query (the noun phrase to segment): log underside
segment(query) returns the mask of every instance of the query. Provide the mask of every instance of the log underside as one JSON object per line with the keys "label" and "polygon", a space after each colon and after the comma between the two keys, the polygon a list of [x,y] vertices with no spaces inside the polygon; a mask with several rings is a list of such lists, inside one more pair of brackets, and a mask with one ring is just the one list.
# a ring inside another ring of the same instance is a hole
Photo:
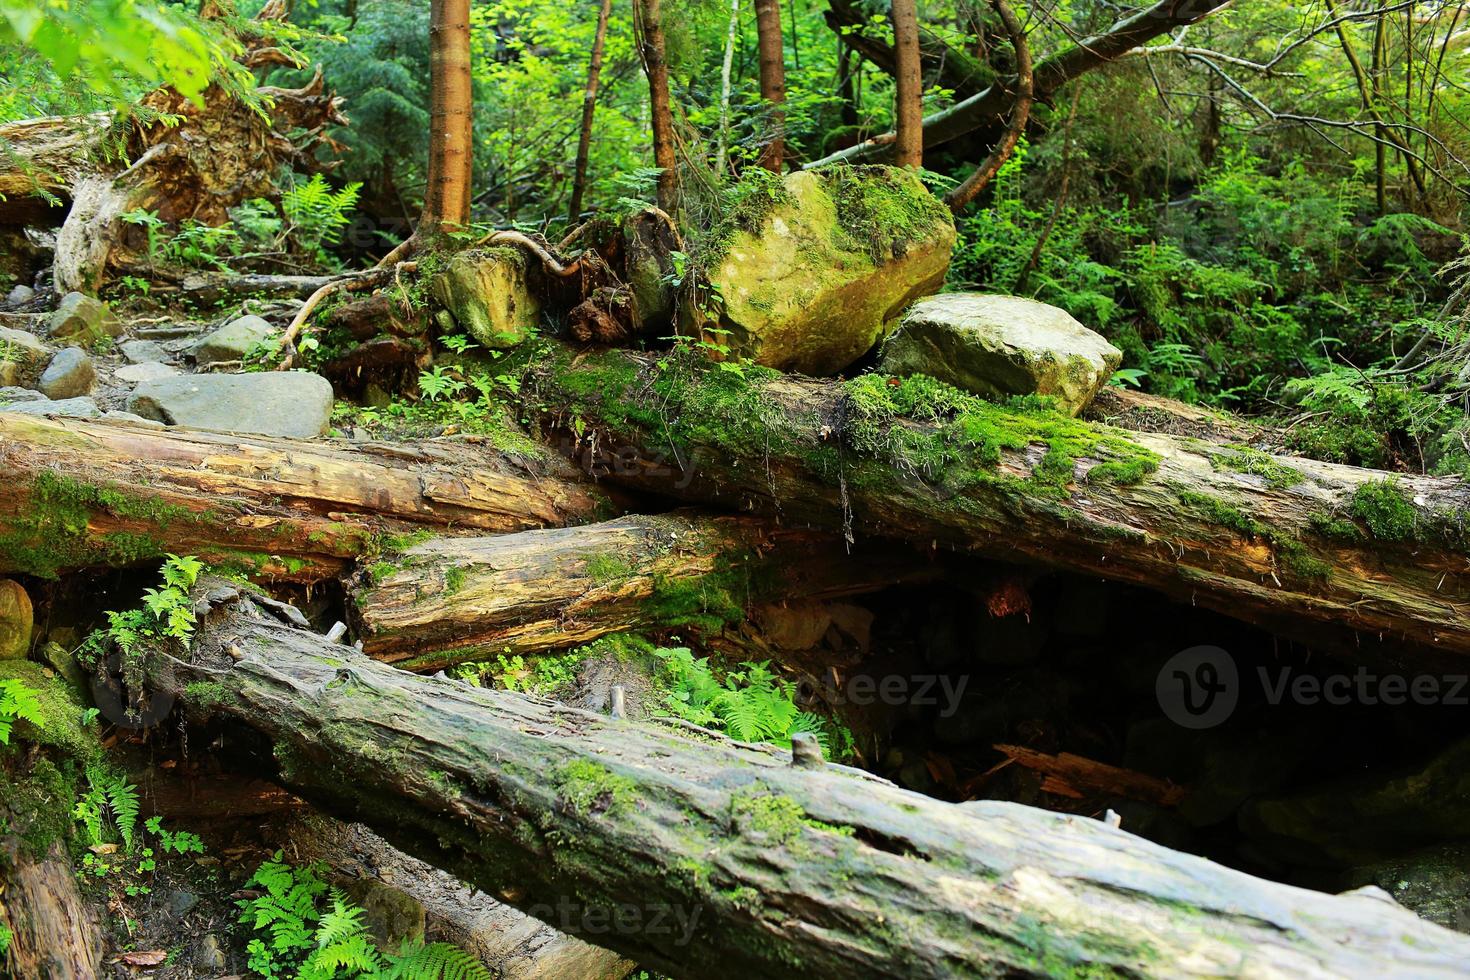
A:
{"label": "log underside", "polygon": [[[678,976],[861,975],[1038,975],[1086,969],[1136,974],[1171,971],[1256,976],[1458,975],[1470,951],[1470,938],[1428,924],[1370,892],[1331,896],[1268,882],[1163,848],[1098,822],[1002,803],[949,804],[898,789],[881,779],[836,765],[793,766],[787,752],[711,737],[700,742],[661,726],[613,720],[542,700],[404,673],[288,624],[233,586],[204,583],[211,604],[185,660],[156,653],[146,668],[150,685],[180,697],[192,712],[253,729],[271,741],[289,787],[346,819],[361,820],[405,851],[650,967]],[[597,931],[618,909],[630,926]]]}
{"label": "log underside", "polygon": [[[852,384],[782,375],[747,379],[697,368],[682,379],[644,355],[613,351],[562,361],[542,374],[540,396],[555,409],[595,425],[586,461],[606,481],[682,500],[777,516],[787,523],[933,543],[1005,561],[1031,562],[1143,586],[1323,647],[1430,664],[1459,664],[1470,651],[1470,489],[1458,479],[1398,475],[1260,452],[1247,445],[1029,416],[962,395],[966,424],[985,431],[998,460],[986,461],[943,419],[876,416]],[[1386,486],[1414,529],[1405,540],[1387,538],[1352,516],[1356,493]],[[1064,490],[1058,490],[1048,441],[1077,449]],[[1136,465],[1142,459],[1155,467],[1129,483],[1102,477],[1110,464]]]}

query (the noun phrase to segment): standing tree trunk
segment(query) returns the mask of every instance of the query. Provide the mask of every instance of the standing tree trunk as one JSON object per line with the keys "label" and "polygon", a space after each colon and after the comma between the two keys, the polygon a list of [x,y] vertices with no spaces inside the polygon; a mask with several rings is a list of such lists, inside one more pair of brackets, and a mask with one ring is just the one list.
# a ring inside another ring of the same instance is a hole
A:
{"label": "standing tree trunk", "polygon": [[431,96],[428,183],[418,231],[420,235],[461,226],[468,222],[471,200],[472,146],[471,134],[473,106],[470,61],[469,0],[434,0],[431,10],[430,33]]}
{"label": "standing tree trunk", "polygon": [[719,121],[715,167],[716,174],[723,177],[725,170],[728,145],[728,127],[729,107],[732,85],[732,71],[735,43],[739,25],[739,0],[731,0],[731,11],[723,59]]}
{"label": "standing tree trunk", "polygon": [[896,139],[893,162],[897,167],[922,167],[923,152],[922,111],[922,81],[917,12],[915,0],[892,0],[892,23],[895,40],[896,70],[896,94],[895,101]]}
{"label": "standing tree trunk", "polygon": [[778,0],[755,0],[759,53],[759,64],[761,97],[770,107],[770,123],[772,135],[763,152],[760,161],[761,166],[776,173],[781,173],[785,154],[785,112],[784,39]]}
{"label": "standing tree trunk", "polygon": [[988,155],[965,181],[946,194],[945,201],[956,214],[966,208],[994,176],[1010,156],[1024,131],[1035,96],[1035,90],[1031,54],[1022,24],[1005,0],[991,0],[1004,25],[1015,52],[1017,73],[1014,101],[1007,129]]}
{"label": "standing tree trunk", "polygon": [[640,51],[650,90],[651,123],[655,164],[661,171],[658,180],[658,199],[661,208],[672,215],[677,211],[678,181],[664,32],[662,25],[660,0],[636,0],[641,38]]}
{"label": "standing tree trunk", "polygon": [[611,0],[602,0],[592,49],[584,98],[579,142],[568,214],[569,223],[575,225],[581,213],[589,158],[591,137],[608,21],[611,8]]}

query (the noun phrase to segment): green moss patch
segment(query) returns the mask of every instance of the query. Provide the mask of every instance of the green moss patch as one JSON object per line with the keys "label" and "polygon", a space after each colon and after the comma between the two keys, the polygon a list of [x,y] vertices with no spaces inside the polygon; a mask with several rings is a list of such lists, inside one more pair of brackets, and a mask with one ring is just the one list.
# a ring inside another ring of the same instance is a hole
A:
{"label": "green moss patch", "polygon": [[1369,533],[1376,539],[1393,542],[1409,541],[1415,537],[1418,520],[1417,509],[1397,481],[1387,479],[1363,484],[1356,488],[1349,505],[1349,512],[1366,527]]}
{"label": "green moss patch", "polygon": [[1217,497],[1207,494],[1186,490],[1179,493],[1179,501],[1209,522],[1229,529],[1246,538],[1264,540],[1271,544],[1277,556],[1279,567],[1302,579],[1326,579],[1332,570],[1330,564],[1312,555],[1301,541],[1282,532],[1257,522],[1242,510]]}
{"label": "green moss patch", "polygon": [[600,764],[586,760],[575,760],[564,764],[556,770],[556,784],[559,798],[566,810],[581,817],[603,814],[614,815],[628,811],[636,801],[636,785],[631,779],[616,775]]}
{"label": "green moss patch", "polygon": [[788,796],[757,791],[740,792],[731,798],[731,817],[738,827],[767,837],[771,842],[788,847],[797,844],[804,831],[812,830],[849,837],[855,832],[852,826],[831,824],[809,817],[800,803]]}
{"label": "green moss patch", "polygon": [[850,251],[867,252],[876,263],[905,254],[910,243],[933,237],[935,226],[953,222],[948,208],[923,185],[915,174],[905,169],[885,166],[858,166],[836,165],[816,171],[835,204],[842,238],[833,244]]}
{"label": "green moss patch", "polygon": [[1275,489],[1286,489],[1302,481],[1306,477],[1301,472],[1280,462],[1269,454],[1253,448],[1243,446],[1210,456],[1212,465],[1218,470],[1228,470],[1258,476],[1264,479],[1268,487]]}

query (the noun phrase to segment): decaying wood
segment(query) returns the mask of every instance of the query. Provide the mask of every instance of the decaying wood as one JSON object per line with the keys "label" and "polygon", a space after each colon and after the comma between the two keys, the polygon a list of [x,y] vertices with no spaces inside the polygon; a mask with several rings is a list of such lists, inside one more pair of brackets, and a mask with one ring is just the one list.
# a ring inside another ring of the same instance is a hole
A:
{"label": "decaying wood", "polygon": [[[8,928],[10,935],[8,958],[0,955],[0,971],[9,966],[8,974],[17,978],[44,977],[53,980],[92,980],[100,974],[103,945],[97,922],[80,895],[77,874],[61,843],[53,843],[44,859],[37,860],[16,837],[5,837],[0,852],[0,924]],[[4,774],[0,772],[0,789],[4,788]]]}
{"label": "decaying wood", "polygon": [[286,784],[344,819],[361,820],[394,845],[544,920],[673,976],[881,976],[1030,975],[1087,970],[1135,975],[1179,969],[1205,974],[1311,977],[1459,974],[1470,953],[1470,940],[1366,893],[1332,896],[1268,882],[1145,841],[1099,822],[998,802],[950,805],[841,766],[792,764],[790,751],[689,736],[661,726],[612,719],[533,698],[405,673],[278,621],[270,610],[226,583],[204,582],[209,605],[185,660],[155,651],[145,668],[149,683],[189,704],[191,685],[209,694],[192,709],[269,738]]}
{"label": "decaying wood", "polygon": [[387,538],[419,531],[497,533],[583,522],[608,516],[607,498],[559,459],[526,459],[501,453],[477,438],[448,438],[406,444],[283,439],[180,429],[160,430],[102,420],[53,419],[0,412],[0,470],[8,490],[0,502],[0,571],[47,574],[94,565],[124,564],[169,552],[245,565],[256,572],[290,581],[311,582],[340,574],[357,558],[382,549]]}
{"label": "decaying wood", "polygon": [[458,881],[455,877],[395,848],[361,824],[346,824],[321,814],[307,813],[291,821],[284,836],[291,842],[293,857],[301,861],[324,861],[337,879],[376,880],[406,894],[424,906],[427,919],[426,942],[447,941],[476,956],[496,977],[523,980],[620,980],[637,968],[633,962],[613,952],[565,934]]}
{"label": "decaying wood", "polygon": [[1122,797],[1166,806],[1175,806],[1181,802],[1185,792],[1184,788],[1162,779],[1065,752],[1053,755],[1023,746],[1002,744],[993,747],[1015,763],[1045,775],[1051,784],[1043,783],[1042,790],[1075,797],[1103,794]]}
{"label": "decaying wood", "polygon": [[[1000,449],[998,465],[985,464],[962,445],[950,447],[956,458],[929,465],[854,445],[858,411],[844,383],[783,376],[737,381],[726,373],[695,370],[687,384],[675,385],[644,356],[610,351],[546,369],[541,397],[592,424],[598,450],[617,461],[605,469],[608,480],[670,496],[784,516],[787,521],[936,543],[1007,561],[1030,561],[1138,584],[1323,647],[1414,656],[1420,664],[1461,662],[1470,651],[1470,558],[1453,540],[1465,536],[1470,490],[1460,479],[1404,476],[1296,458],[1249,455],[1243,445],[1074,423],[1095,435],[1117,437],[1135,453],[1153,453],[1158,467],[1133,483],[1107,482],[1091,472],[1117,453],[1103,446],[1072,463],[1072,482],[1058,494],[1032,481],[1049,449],[1039,438],[1022,449]],[[1414,518],[1416,529],[1407,541],[1379,539],[1351,516],[1354,494],[1362,487],[1387,481]],[[920,442],[938,431],[933,422],[898,418],[885,431]],[[985,418],[1002,428],[1022,421],[997,406]],[[720,398],[737,402],[729,417],[709,418]],[[1353,536],[1322,528],[1326,517],[1346,522]]]}
{"label": "decaying wood", "polygon": [[349,605],[365,653],[416,670],[429,670],[463,661],[568,648],[614,632],[685,625],[699,619],[719,621],[733,602],[738,608],[776,599],[821,599],[854,594],[921,578],[931,565],[906,548],[870,547],[853,556],[837,535],[782,528],[763,518],[706,516],[679,512],[655,516],[630,516],[599,524],[490,537],[441,538],[416,544],[388,563],[390,569],[370,568],[357,575]]}

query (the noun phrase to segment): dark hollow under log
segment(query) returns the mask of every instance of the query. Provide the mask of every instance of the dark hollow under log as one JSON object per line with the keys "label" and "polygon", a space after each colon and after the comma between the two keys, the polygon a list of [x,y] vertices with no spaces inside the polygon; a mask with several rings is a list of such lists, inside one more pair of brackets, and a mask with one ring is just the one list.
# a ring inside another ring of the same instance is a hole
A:
{"label": "dark hollow under log", "polygon": [[151,685],[180,697],[193,713],[249,728],[270,740],[288,786],[343,818],[362,821],[399,847],[540,918],[675,977],[1050,975],[1075,971],[1310,976],[1453,975],[1470,956],[1470,938],[1424,922],[1374,892],[1332,896],[1268,882],[1166,849],[1101,823],[1006,803],[946,804],[851,769],[819,763],[792,764],[790,752],[608,718],[538,699],[405,673],[287,624],[238,588],[216,582],[201,585],[209,606],[183,659],[155,652],[145,669]]}
{"label": "dark hollow under log", "polygon": [[1460,479],[1407,476],[1267,454],[1247,444],[1119,429],[1046,413],[1007,408],[947,389],[873,376],[838,383],[756,371],[743,375],[619,351],[560,358],[544,368],[537,395],[551,425],[562,415],[585,420],[594,430],[576,445],[585,465],[611,482],[682,499],[783,516],[786,522],[893,537],[970,551],[995,559],[1038,563],[1138,584],[1324,647],[1411,658],[1416,664],[1461,664],[1470,651],[1470,489]]}
{"label": "dark hollow under log", "polygon": [[630,516],[599,524],[488,537],[442,538],[420,543],[379,566],[363,570],[350,587],[353,620],[368,655],[411,669],[426,670],[500,654],[527,654],[571,647],[611,633],[646,628],[693,626],[717,631],[756,603],[802,599],[828,599],[865,592],[932,575],[934,566],[910,549],[876,544],[851,555],[840,536],[782,528],[764,518],[703,516],[678,512],[657,516]]}
{"label": "dark hollow under log", "polygon": [[285,581],[311,582],[342,574],[357,558],[384,550],[394,537],[424,532],[505,532],[588,521],[610,516],[606,497],[559,457],[531,459],[500,452],[479,439],[457,438],[393,444],[286,439],[179,429],[161,430],[107,421],[52,419],[0,412],[0,472],[8,491],[0,499],[0,571],[47,575],[95,565],[123,565],[168,553],[189,554]]}

